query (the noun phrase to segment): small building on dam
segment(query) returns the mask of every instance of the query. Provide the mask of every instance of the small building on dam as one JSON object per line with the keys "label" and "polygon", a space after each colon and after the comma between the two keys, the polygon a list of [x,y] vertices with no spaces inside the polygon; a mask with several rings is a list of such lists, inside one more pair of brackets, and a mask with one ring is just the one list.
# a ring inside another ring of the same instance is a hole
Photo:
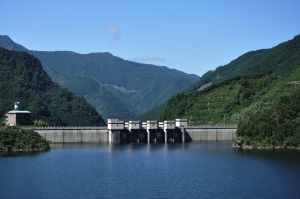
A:
{"label": "small building on dam", "polygon": [[33,122],[31,116],[31,112],[24,110],[19,110],[19,102],[14,102],[14,109],[10,111],[6,114],[6,119],[5,124],[9,126],[20,125],[24,126],[29,125],[33,125]]}

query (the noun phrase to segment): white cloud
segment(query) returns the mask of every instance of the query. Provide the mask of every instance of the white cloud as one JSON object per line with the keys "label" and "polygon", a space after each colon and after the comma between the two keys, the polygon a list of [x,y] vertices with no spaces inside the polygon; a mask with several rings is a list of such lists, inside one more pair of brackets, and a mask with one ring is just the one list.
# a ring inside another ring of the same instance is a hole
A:
{"label": "white cloud", "polygon": [[115,25],[114,26],[108,25],[106,26],[107,28],[110,32],[115,40],[118,41],[121,37],[121,35],[120,28]]}
{"label": "white cloud", "polygon": [[167,60],[170,62],[174,63],[181,64],[181,61],[177,60]]}
{"label": "white cloud", "polygon": [[148,55],[145,55],[140,58],[141,57],[135,57],[131,59],[131,61],[138,62],[146,63],[147,61],[148,63],[151,62],[149,63],[156,62],[164,62],[165,60],[165,58],[159,57],[148,57]]}

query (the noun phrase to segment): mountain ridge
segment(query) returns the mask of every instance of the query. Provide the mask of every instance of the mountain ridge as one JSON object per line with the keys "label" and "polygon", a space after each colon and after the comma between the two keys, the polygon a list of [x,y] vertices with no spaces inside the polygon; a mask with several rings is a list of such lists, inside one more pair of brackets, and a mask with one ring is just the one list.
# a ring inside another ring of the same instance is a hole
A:
{"label": "mountain ridge", "polygon": [[[15,43],[7,36],[0,36],[0,46],[5,48],[28,52],[33,55],[39,58],[47,73],[48,72],[46,66],[52,68],[56,71],[70,77],[85,76],[92,78],[103,85],[107,89],[118,97],[128,101],[133,106],[139,108],[140,113],[143,113],[159,105],[173,95],[189,87],[201,77],[199,77],[193,74],[187,74],[181,71],[174,69],[170,69],[164,66],[157,66],[149,64],[143,64],[122,59],[106,52],[104,53],[97,53],[81,54],[70,51],[39,51],[29,50],[19,44]],[[115,85],[130,90],[138,90],[141,92],[127,94],[126,92],[122,92],[111,86],[105,86],[108,85]],[[159,93],[158,97],[154,96]]]}
{"label": "mountain ridge", "polygon": [[[300,61],[300,35],[296,35],[293,39],[281,43],[271,48],[267,49],[262,49],[245,53],[235,59],[227,64],[223,66],[219,66],[214,70],[206,72],[197,82],[187,89],[182,92],[185,94],[196,92],[202,86],[206,84],[212,83],[214,85],[222,82],[234,77],[238,75],[249,75],[251,76],[265,71],[270,70],[274,71],[281,76],[286,77],[292,72]],[[156,110],[150,110],[146,113],[152,118],[160,111]],[[161,114],[165,109],[167,103],[164,102],[165,106],[160,106]],[[172,100],[173,95],[169,100]],[[160,115],[156,115],[158,119],[159,116]]]}
{"label": "mountain ridge", "polygon": [[[243,67],[240,75],[233,78],[224,78],[220,80],[216,77],[211,76],[211,72],[204,75],[202,77],[192,88],[192,90],[198,87],[199,84],[204,81],[212,82],[214,84],[201,91],[188,92],[175,95],[170,99],[164,111],[160,115],[158,119],[161,120],[173,119],[175,117],[185,117],[184,113],[192,112],[190,116],[186,115],[192,122],[192,118],[199,114],[195,112],[195,104],[199,104],[199,108],[198,112],[201,113],[195,122],[198,124],[206,124],[212,121],[221,121],[218,119],[207,119],[205,123],[203,119],[205,114],[201,110],[202,106],[209,110],[211,106],[207,106],[202,101],[201,103],[194,99],[200,95],[201,95],[220,86],[230,84],[227,82],[240,82],[238,83],[232,83],[231,87],[235,87],[236,94],[231,91],[233,89],[222,89],[225,91],[218,91],[220,94],[226,91],[228,96],[219,96],[214,94],[215,98],[231,98],[231,95],[237,95],[235,99],[228,103],[232,110],[233,106],[238,107],[241,101],[250,97],[251,96],[256,99],[256,92],[260,92],[272,82],[268,80],[261,80],[263,85],[266,86],[257,85],[250,89],[246,87],[255,83],[254,80],[248,80],[257,76],[258,73],[263,73],[266,71],[270,71],[278,76],[274,79],[286,78],[296,71],[296,69],[300,63],[300,35],[296,35],[293,39],[282,43],[270,49],[269,52],[263,52],[266,56],[262,56],[261,51],[253,51],[259,55],[261,59],[255,59],[256,64],[251,67]],[[225,66],[220,69],[226,69],[227,72],[230,67],[231,62],[226,66]],[[223,107],[223,113],[227,113],[226,108]],[[213,108],[214,109],[221,107],[221,104]],[[215,99],[217,103],[221,103],[219,99]],[[238,59],[248,54],[246,53],[238,58]],[[216,113],[217,117],[220,117],[220,113]],[[223,70],[216,70],[215,73]],[[244,60],[249,63],[248,59]],[[207,100],[208,105],[211,103]],[[250,103],[246,99],[246,103]],[[218,83],[219,80],[223,83]],[[205,97],[210,98],[210,95]],[[234,112],[229,113],[234,115]],[[247,64],[243,66],[250,66]],[[248,83],[245,82],[247,78]],[[189,102],[182,102],[187,100]],[[257,57],[257,54],[253,56]],[[249,57],[251,58],[253,61],[253,57]]]}
{"label": "mountain ridge", "polygon": [[[30,50],[23,46],[19,44],[14,42],[8,35],[0,35],[0,46],[4,48],[9,50],[20,51],[24,51],[29,52],[33,54],[38,55],[38,53],[48,53],[53,54],[60,53],[75,54],[81,56],[87,56],[85,55],[92,56],[96,56],[103,55],[107,57],[108,55],[111,59],[113,57],[128,62],[137,66],[144,66],[148,67],[150,66],[160,70],[155,74],[162,72],[166,73],[165,69],[166,70],[175,72],[171,74],[174,78],[178,77],[182,77],[178,74],[183,74],[189,76],[191,76],[191,81],[195,81],[200,78],[200,77],[194,74],[187,74],[183,72],[176,69],[172,69],[165,66],[158,66],[151,64],[144,64],[128,60],[125,60],[119,57],[115,56],[108,52],[95,52],[84,54],[79,53],[72,51],[59,51],[61,50],[53,51],[44,51]],[[11,43],[11,46],[10,44],[6,43]],[[43,61],[41,61],[42,63],[43,65]],[[38,57],[40,56],[35,56]]]}

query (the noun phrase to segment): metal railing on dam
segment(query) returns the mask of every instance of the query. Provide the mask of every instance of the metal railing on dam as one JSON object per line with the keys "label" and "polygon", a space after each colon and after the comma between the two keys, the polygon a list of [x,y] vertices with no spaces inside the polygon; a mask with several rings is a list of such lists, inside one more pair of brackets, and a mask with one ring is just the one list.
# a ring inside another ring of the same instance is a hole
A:
{"label": "metal railing on dam", "polygon": [[[143,122],[141,126],[140,121],[133,121],[125,122],[114,119],[108,119],[108,127],[33,127],[34,131],[38,133],[48,140],[59,143],[82,142],[108,142],[112,143],[131,142],[166,142],[164,143],[173,142],[200,141],[219,141],[232,140],[236,137],[235,133],[238,125],[209,125],[187,126],[187,119],[177,119],[173,121],[166,121],[162,122],[152,121]],[[33,128],[31,127],[22,127],[25,128]]]}
{"label": "metal railing on dam", "polygon": [[189,126],[185,127],[188,128],[211,128],[226,129],[233,129],[231,128],[237,129],[237,125],[235,124],[231,124],[227,125],[205,125]]}
{"label": "metal railing on dam", "polygon": [[[107,126],[102,126],[96,127],[98,126],[94,126],[88,127],[90,126],[78,127],[55,127],[49,126],[51,127],[33,127],[33,128],[33,129],[37,130],[48,129],[54,130],[57,129],[61,129],[59,130],[63,129],[74,130],[85,129],[92,130],[97,129],[95,130],[107,129]],[[32,129],[32,128],[32,127],[22,127],[22,128],[27,129]]]}

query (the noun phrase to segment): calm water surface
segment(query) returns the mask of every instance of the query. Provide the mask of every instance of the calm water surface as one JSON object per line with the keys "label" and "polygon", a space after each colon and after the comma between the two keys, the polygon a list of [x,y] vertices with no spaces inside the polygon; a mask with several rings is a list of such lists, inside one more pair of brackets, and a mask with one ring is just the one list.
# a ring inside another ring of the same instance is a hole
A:
{"label": "calm water surface", "polygon": [[189,143],[165,144],[120,144],[58,144],[52,145],[53,149],[47,152],[0,152],[0,198],[300,198],[300,150],[275,149],[261,150],[244,150],[231,148],[231,142],[191,142]]}

